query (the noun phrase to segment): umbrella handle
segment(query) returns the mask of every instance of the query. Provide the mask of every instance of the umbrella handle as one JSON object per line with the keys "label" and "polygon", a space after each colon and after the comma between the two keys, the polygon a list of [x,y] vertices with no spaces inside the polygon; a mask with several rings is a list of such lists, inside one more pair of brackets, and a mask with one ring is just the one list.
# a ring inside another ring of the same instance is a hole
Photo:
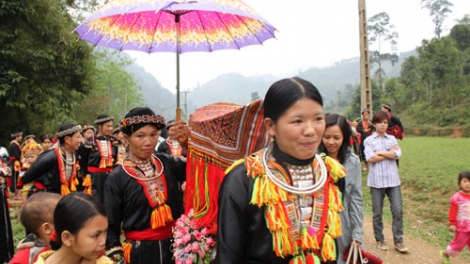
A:
{"label": "umbrella handle", "polygon": [[176,108],[176,120],[175,121],[181,120],[181,109],[180,108]]}

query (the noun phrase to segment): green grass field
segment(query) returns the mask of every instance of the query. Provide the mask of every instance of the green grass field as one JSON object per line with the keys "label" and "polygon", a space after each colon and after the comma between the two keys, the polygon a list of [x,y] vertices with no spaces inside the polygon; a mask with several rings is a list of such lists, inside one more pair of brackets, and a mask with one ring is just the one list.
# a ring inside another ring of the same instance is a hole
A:
{"label": "green grass field", "polygon": [[[470,138],[464,138],[411,137],[406,137],[403,141],[399,141],[402,151],[402,157],[399,163],[399,172],[402,183],[402,192],[404,203],[405,233],[419,238],[444,248],[453,238],[453,234],[448,231],[448,221],[449,199],[459,189],[457,183],[458,175],[461,171],[470,170]],[[366,184],[367,178],[367,173],[363,172],[363,195],[365,203],[367,217],[371,216],[371,196]],[[384,220],[391,223],[391,217],[388,200],[384,206]],[[468,251],[464,250],[462,255],[469,257]]]}

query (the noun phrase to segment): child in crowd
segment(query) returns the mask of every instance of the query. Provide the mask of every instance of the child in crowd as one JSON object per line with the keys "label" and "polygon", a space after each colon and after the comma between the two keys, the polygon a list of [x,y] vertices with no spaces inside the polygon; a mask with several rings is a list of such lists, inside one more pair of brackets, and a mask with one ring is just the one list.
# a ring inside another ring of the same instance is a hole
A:
{"label": "child in crowd", "polygon": [[453,239],[445,250],[440,250],[440,256],[445,264],[450,264],[450,257],[454,257],[466,247],[464,246],[468,246],[470,252],[470,171],[464,171],[459,174],[458,183],[460,190],[449,199],[451,204],[449,212],[449,230],[455,233]]}
{"label": "child in crowd", "polygon": [[23,204],[27,199],[29,190],[33,184],[35,182],[26,183],[28,184],[23,184],[22,178],[24,174],[31,166],[37,159],[38,157],[43,151],[42,145],[38,144],[35,140],[30,140],[29,143],[24,146],[22,150],[23,152],[24,161],[23,161],[17,184],[17,188],[21,190],[22,200],[23,198]]}
{"label": "child in crowd", "polygon": [[35,264],[72,263],[85,263],[108,264],[114,264],[111,260],[104,255],[106,235],[108,224],[106,212],[104,206],[88,195],[80,192],[74,192],[63,197],[58,203],[54,212],[54,221],[55,231],[51,236],[50,242],[52,250],[44,252],[40,254]]}
{"label": "child in crowd", "polygon": [[9,263],[10,264],[31,264],[36,260],[39,254],[50,249],[49,243],[50,239],[49,237],[54,230],[54,217],[53,219],[54,210],[57,204],[62,197],[61,195],[54,193],[41,192],[31,196],[26,202],[20,214],[20,220],[27,231],[28,235],[17,246],[18,251]]}

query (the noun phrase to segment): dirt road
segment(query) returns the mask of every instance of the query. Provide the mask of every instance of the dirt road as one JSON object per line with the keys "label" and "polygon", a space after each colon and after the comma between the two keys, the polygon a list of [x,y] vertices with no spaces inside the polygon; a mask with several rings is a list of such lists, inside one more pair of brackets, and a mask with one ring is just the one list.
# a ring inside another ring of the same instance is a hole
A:
{"label": "dirt road", "polygon": [[[390,225],[385,224],[384,229],[384,233],[386,242],[389,247],[389,251],[383,251],[376,248],[373,233],[372,221],[371,216],[365,215],[364,220],[364,241],[366,248],[366,250],[378,256],[382,259],[384,264],[442,264],[439,254],[440,248],[422,240],[418,238],[409,236],[405,234],[404,239],[404,243],[410,250],[408,254],[402,254],[395,250],[393,246],[393,237]],[[450,259],[452,264],[470,264],[470,259],[466,258],[459,257]]]}

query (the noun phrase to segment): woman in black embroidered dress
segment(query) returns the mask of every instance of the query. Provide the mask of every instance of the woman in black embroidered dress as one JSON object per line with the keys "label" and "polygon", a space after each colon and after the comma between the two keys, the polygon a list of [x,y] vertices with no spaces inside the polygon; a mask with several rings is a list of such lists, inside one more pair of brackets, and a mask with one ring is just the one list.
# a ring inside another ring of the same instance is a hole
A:
{"label": "woman in black embroidered dress", "polygon": [[[123,160],[109,175],[105,183],[104,202],[108,214],[109,224],[106,244],[107,254],[117,263],[128,263],[137,264],[151,263],[168,264],[173,263],[170,247],[173,227],[175,221],[183,212],[182,194],[178,187],[178,181],[185,181],[185,172],[186,162],[179,158],[160,153],[152,155],[158,140],[159,130],[165,127],[165,121],[163,117],[157,116],[149,107],[139,107],[131,110],[121,121],[121,129],[124,133],[128,143],[128,151]],[[120,242],[121,226],[125,236],[125,243]]]}
{"label": "woman in black embroidered dress", "polygon": [[91,137],[79,148],[78,153],[80,160],[81,175],[82,175],[85,188],[85,192],[95,197],[98,201],[103,202],[104,184],[107,176],[113,169],[117,161],[117,148],[116,144],[120,142],[112,136],[113,128],[113,117],[107,114],[103,114],[98,116],[94,123],[97,127],[97,133]]}
{"label": "woman in black embroidered dress", "polygon": [[338,188],[334,183],[344,176],[344,170],[338,162],[324,155],[316,154],[325,129],[325,122],[321,96],[316,87],[307,81],[297,77],[278,81],[269,88],[264,100],[264,123],[270,136],[274,139],[271,145],[237,162],[230,167],[220,189],[218,207],[217,263],[224,264],[285,264],[302,263],[309,264],[334,262],[337,256],[334,239],[342,235],[338,212],[342,210],[342,206]]}

